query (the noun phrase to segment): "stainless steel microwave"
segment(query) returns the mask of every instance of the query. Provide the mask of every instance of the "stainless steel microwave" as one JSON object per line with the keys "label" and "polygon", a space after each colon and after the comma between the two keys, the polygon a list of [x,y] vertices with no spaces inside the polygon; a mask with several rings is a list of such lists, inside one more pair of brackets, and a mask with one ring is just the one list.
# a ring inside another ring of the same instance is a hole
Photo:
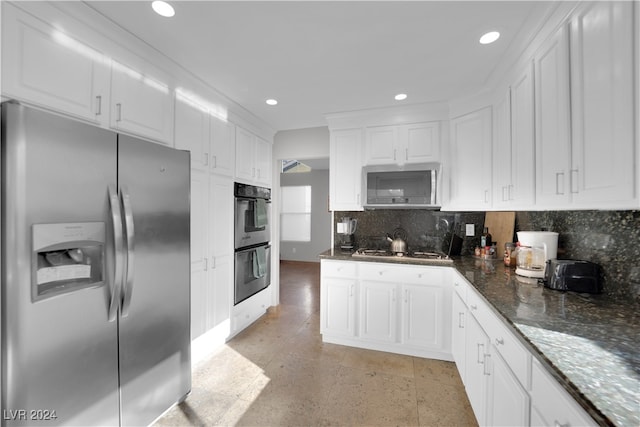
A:
{"label": "stainless steel microwave", "polygon": [[409,164],[401,166],[383,165],[367,166],[363,167],[363,175],[362,180],[364,188],[364,209],[392,208],[397,209],[420,208],[439,208],[438,189],[438,177],[440,170],[440,165],[436,163],[424,163],[420,164]]}

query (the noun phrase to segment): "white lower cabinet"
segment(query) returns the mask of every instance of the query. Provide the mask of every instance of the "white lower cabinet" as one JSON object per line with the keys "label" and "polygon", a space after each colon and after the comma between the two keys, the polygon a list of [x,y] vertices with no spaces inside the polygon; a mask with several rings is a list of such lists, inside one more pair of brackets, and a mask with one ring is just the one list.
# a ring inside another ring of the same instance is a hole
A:
{"label": "white lower cabinet", "polygon": [[465,387],[467,395],[479,424],[490,426],[588,426],[597,425],[594,421],[542,366],[523,345],[471,285],[457,272],[453,272],[454,293],[452,307],[452,353]]}
{"label": "white lower cabinet", "polygon": [[589,426],[593,426],[597,425],[594,421],[577,403],[540,364],[537,360],[533,360],[531,375],[532,380],[530,393],[532,410],[531,423],[532,426],[561,426],[566,427]]}
{"label": "white lower cabinet", "polygon": [[451,360],[451,293],[449,269],[440,267],[329,260],[321,260],[321,330],[323,341],[371,349],[445,360]]}

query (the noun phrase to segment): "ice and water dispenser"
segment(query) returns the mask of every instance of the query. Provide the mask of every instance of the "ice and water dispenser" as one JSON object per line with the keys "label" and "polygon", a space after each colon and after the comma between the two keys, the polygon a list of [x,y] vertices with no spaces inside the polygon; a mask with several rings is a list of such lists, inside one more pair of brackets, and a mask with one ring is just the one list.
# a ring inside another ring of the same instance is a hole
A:
{"label": "ice and water dispenser", "polygon": [[104,264],[105,226],[104,222],[85,222],[81,223],[33,224],[32,277],[32,301],[37,301],[58,295],[86,288],[98,286],[104,284]]}

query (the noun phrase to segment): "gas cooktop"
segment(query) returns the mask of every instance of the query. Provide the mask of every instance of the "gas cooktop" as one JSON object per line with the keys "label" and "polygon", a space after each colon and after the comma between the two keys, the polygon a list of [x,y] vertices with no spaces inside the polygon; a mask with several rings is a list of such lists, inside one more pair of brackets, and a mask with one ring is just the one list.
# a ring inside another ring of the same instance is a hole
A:
{"label": "gas cooktop", "polygon": [[387,250],[374,249],[360,248],[353,253],[351,257],[383,259],[405,259],[410,260],[413,262],[430,262],[453,263],[453,260],[446,255],[442,253],[422,251],[413,251],[404,253],[393,253]]}

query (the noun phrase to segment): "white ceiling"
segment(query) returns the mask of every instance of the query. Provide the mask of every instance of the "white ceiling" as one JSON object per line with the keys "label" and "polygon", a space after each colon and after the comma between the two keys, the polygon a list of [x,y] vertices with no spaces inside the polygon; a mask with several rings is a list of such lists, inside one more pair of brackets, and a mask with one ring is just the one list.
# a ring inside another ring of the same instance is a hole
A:
{"label": "white ceiling", "polygon": [[[277,130],[325,126],[324,114],[397,105],[393,95],[400,92],[408,93],[407,104],[445,101],[473,94],[483,87],[498,63],[509,54],[522,49],[543,20],[552,2],[530,1],[374,1],[286,1],[282,2],[260,1],[172,1],[177,14],[172,18],[163,18],[153,12],[148,1],[89,1],[89,5],[170,58]],[[493,45],[479,45],[478,38],[488,30],[499,30],[503,36]],[[265,104],[266,98],[276,98],[280,103],[273,108]]]}

